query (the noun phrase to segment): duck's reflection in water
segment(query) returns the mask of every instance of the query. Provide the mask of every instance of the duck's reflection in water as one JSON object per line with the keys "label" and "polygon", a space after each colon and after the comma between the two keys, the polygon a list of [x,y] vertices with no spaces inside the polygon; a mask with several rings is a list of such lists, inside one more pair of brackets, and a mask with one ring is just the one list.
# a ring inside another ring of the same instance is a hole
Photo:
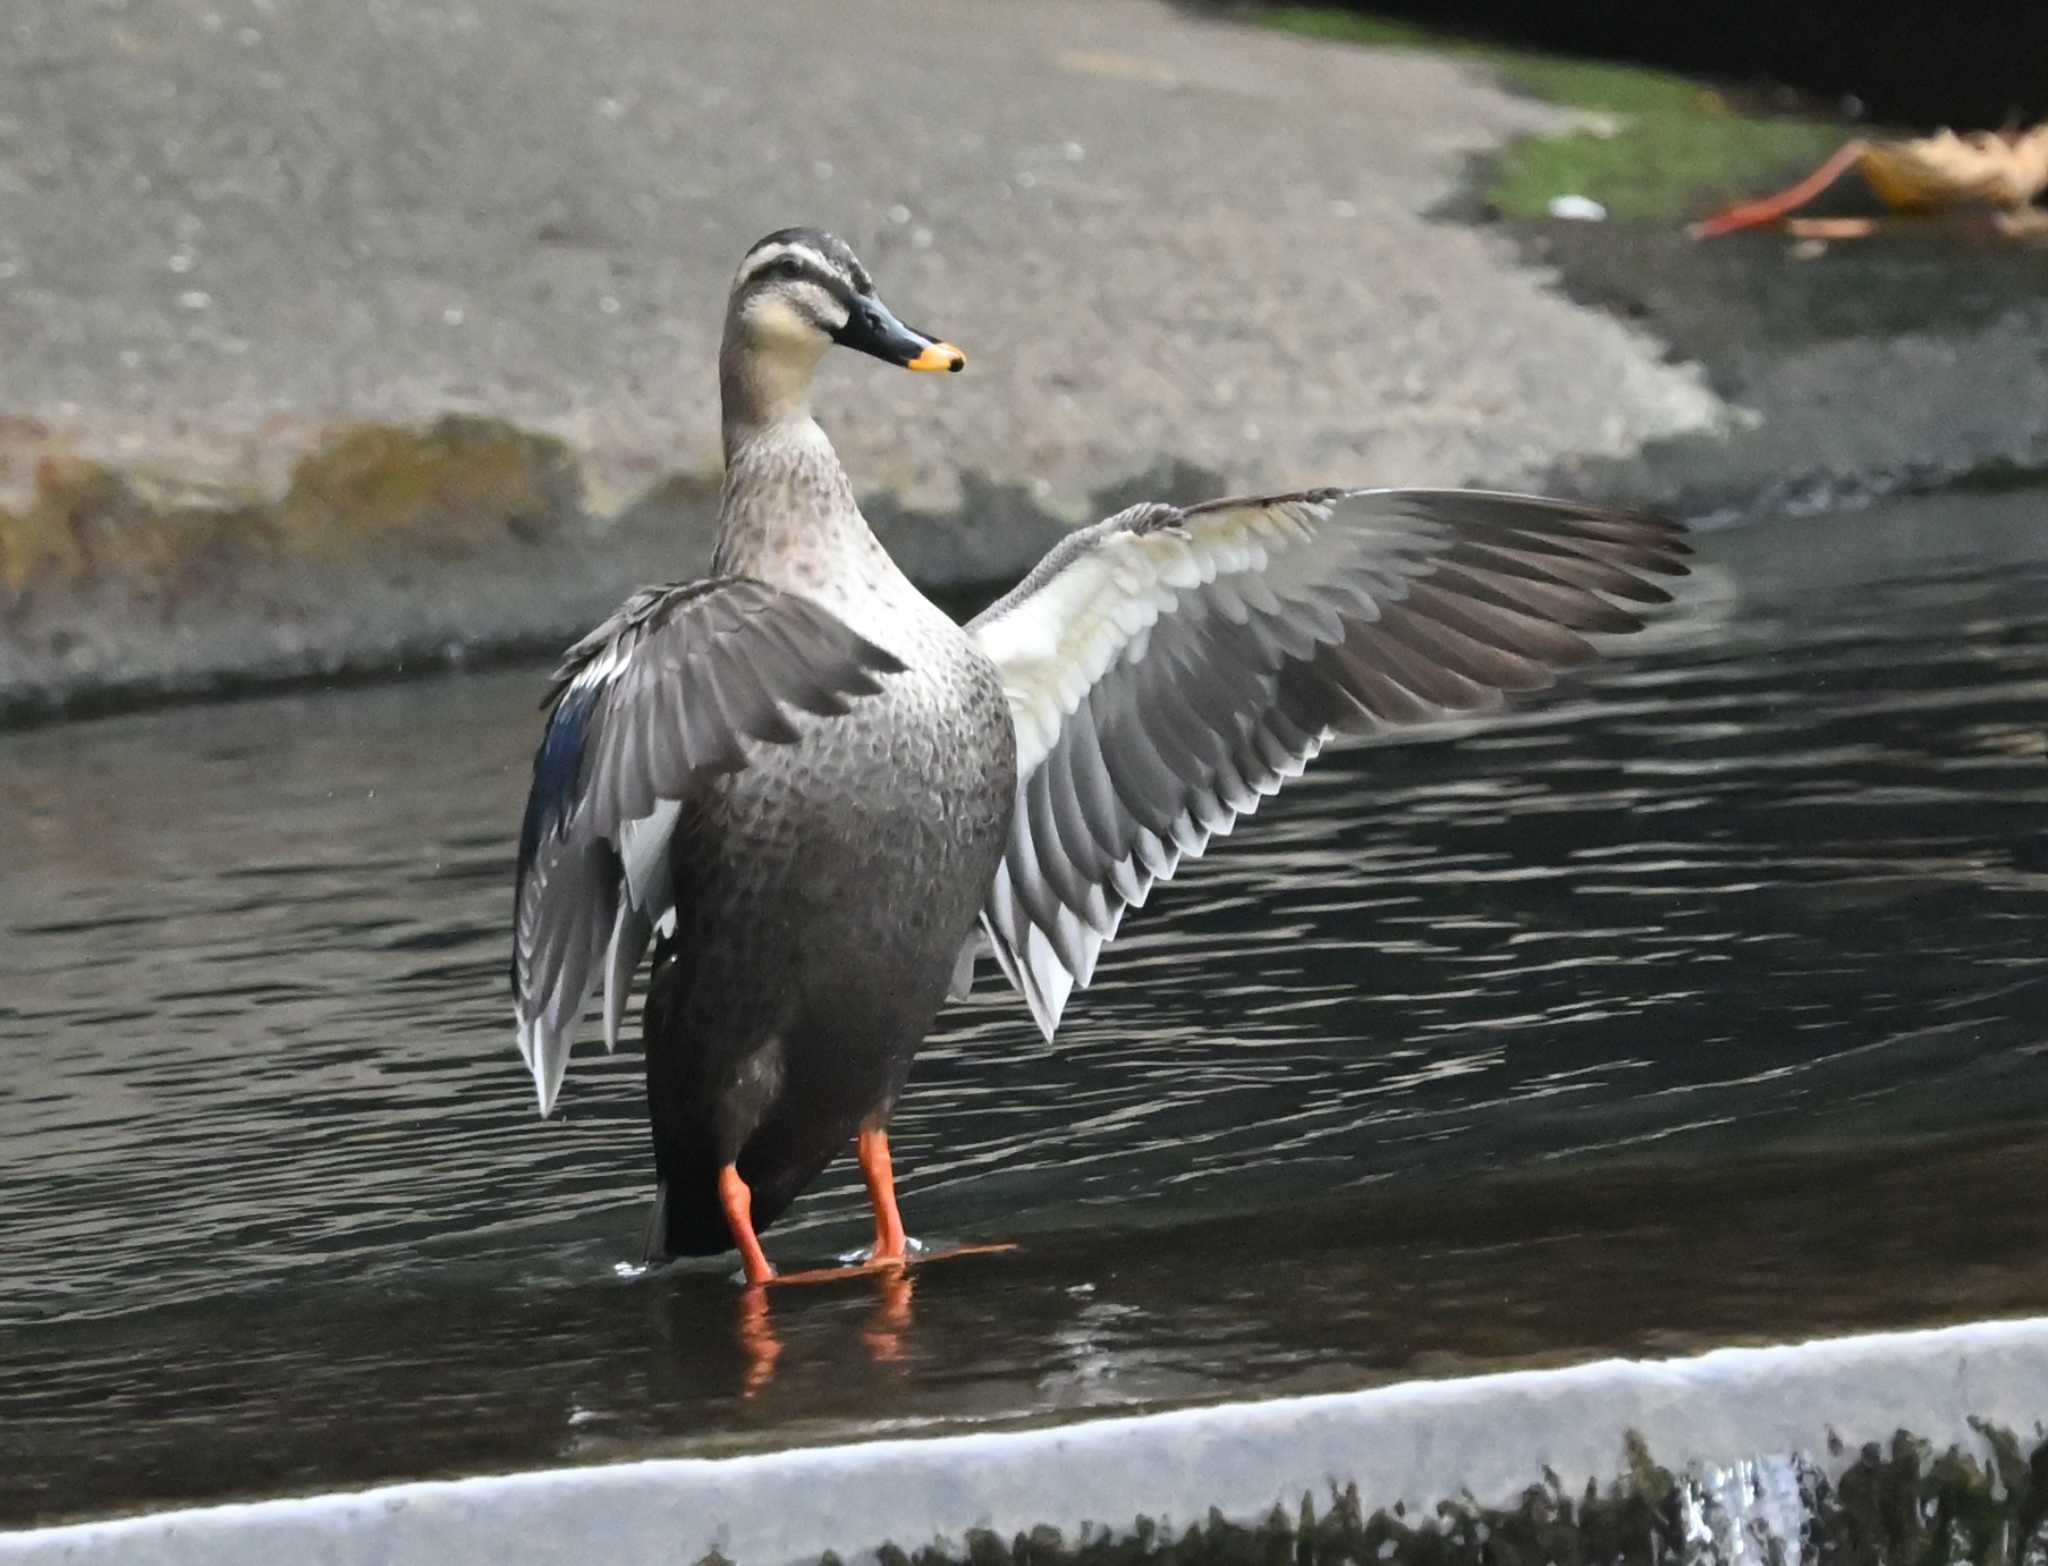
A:
{"label": "duck's reflection in water", "polygon": [[871,1358],[878,1364],[896,1364],[904,1358],[904,1337],[912,1325],[911,1299],[914,1279],[907,1269],[895,1268],[876,1275],[876,1305],[861,1330],[862,1340]]}
{"label": "duck's reflection in water", "polygon": [[[915,1281],[907,1269],[900,1265],[838,1270],[832,1281],[851,1281],[864,1277],[875,1293],[875,1305],[857,1334],[870,1359],[878,1365],[900,1363],[905,1356],[905,1338],[913,1323],[911,1300]],[[733,1314],[734,1339],[741,1361],[741,1397],[754,1398],[771,1383],[786,1346],[774,1323],[774,1308],[778,1285],[745,1287],[737,1296]]]}
{"label": "duck's reflection in water", "polygon": [[741,1395],[749,1399],[758,1394],[773,1378],[776,1363],[784,1351],[784,1345],[774,1329],[767,1289],[757,1286],[742,1289],[738,1297],[734,1325],[735,1340],[740,1352],[743,1369]]}

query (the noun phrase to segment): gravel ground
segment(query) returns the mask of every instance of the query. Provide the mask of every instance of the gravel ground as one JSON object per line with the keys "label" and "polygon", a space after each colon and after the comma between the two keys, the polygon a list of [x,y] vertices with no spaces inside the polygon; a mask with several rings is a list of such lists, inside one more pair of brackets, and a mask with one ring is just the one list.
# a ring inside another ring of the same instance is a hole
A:
{"label": "gravel ground", "polygon": [[1321,46],[1125,0],[985,6],[962,0],[871,0],[854,18],[826,0],[743,8],[673,0],[329,5],[310,0],[118,0],[28,9],[0,66],[0,339],[8,343],[7,411],[47,421],[95,450],[148,452],[176,464],[274,442],[263,432],[340,417],[409,421],[469,409],[568,438],[600,477],[634,481],[717,462],[714,357],[725,288],[740,252],[763,231],[813,221],[846,235],[908,318],[938,327],[969,351],[970,375],[938,385],[849,362],[834,368],[821,403],[862,482],[918,507],[958,510],[962,472],[1024,485],[1053,512],[1080,517],[1092,492],[1179,459],[1238,483],[1374,478],[1445,481],[1532,473],[1560,452],[1614,453],[1713,421],[1716,401],[1651,339],[1564,301],[1499,238],[1425,216],[1455,190],[1465,155],[1562,119],[1431,57]]}

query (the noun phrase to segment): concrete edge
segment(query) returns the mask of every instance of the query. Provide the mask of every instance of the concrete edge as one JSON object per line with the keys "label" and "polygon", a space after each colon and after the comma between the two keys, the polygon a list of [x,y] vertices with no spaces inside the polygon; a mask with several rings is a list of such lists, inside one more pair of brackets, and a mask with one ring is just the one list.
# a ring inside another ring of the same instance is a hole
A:
{"label": "concrete edge", "polygon": [[1211,1513],[1244,1520],[1355,1484],[1369,1506],[1429,1507],[1445,1496],[1505,1503],[1548,1470],[1568,1491],[1621,1473],[1631,1435],[1666,1465],[1718,1464],[1888,1439],[1904,1424],[1932,1443],[1976,1443],[1975,1422],[2032,1432],[2048,1417],[2048,1317],[1761,1348],[1731,1348],[1671,1361],[1606,1360],[1561,1370],[1514,1372],[995,1433],[879,1441],[723,1459],[663,1459],[381,1487],[364,1491],[194,1509],[0,1534],[0,1562],[154,1565],[272,1561],[488,1562],[587,1559],[594,1547],[610,1562],[695,1561],[714,1553],[743,1565],[871,1557],[887,1543],[912,1549],[986,1528],[1004,1537],[1042,1527],[1125,1526],[1136,1516],[1185,1525]]}

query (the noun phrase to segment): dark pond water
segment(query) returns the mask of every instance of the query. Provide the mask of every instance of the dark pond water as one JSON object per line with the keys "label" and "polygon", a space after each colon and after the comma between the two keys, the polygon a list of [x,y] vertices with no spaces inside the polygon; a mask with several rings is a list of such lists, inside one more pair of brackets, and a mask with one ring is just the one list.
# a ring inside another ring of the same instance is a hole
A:
{"label": "dark pond water", "polygon": [[[1540,705],[1450,734],[1336,755],[1135,917],[1051,1048],[990,969],[922,1055],[895,1137],[909,1224],[926,1238],[1015,1239],[1018,1251],[747,1299],[718,1267],[629,1278],[650,1178],[637,1054],[578,1056],[556,1121],[538,1122],[511,1038],[503,977],[511,840],[536,724],[537,673],[496,674],[183,709],[0,735],[0,1524],[141,1504],[646,1451],[705,1451],[1364,1383],[1419,1374],[2039,1310],[2048,1300],[2048,499],[2048,495],[1953,499],[1709,535],[1691,619]],[[823,1261],[862,1238],[858,1180],[837,1169],[768,1240],[784,1265]]]}

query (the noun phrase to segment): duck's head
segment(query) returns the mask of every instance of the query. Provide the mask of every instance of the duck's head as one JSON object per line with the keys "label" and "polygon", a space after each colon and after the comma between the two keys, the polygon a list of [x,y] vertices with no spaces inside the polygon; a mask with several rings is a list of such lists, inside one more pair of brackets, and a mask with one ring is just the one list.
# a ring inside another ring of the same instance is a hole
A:
{"label": "duck's head", "polygon": [[818,359],[835,343],[917,371],[960,371],[965,358],[959,349],[901,321],[878,297],[871,277],[850,248],[836,236],[813,228],[788,228],[771,234],[753,244],[737,269],[729,299],[720,361],[727,419],[754,423],[804,405]]}

